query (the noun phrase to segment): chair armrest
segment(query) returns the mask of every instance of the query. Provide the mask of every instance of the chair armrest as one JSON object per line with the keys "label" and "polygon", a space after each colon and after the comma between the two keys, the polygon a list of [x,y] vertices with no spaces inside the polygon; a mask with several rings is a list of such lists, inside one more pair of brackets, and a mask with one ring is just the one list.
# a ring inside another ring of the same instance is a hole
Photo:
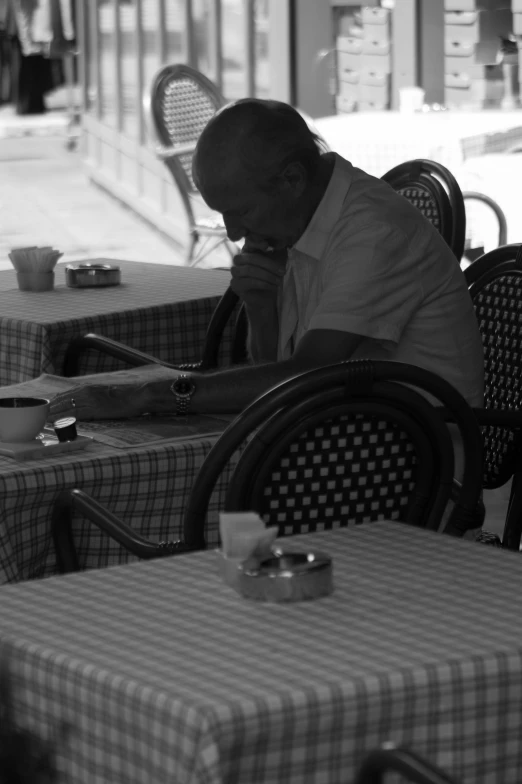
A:
{"label": "chair armrest", "polygon": [[494,426],[515,429],[522,427],[522,409],[489,409],[473,408],[473,411],[478,421],[481,426]]}
{"label": "chair armrest", "polygon": [[[522,409],[500,409],[490,408],[486,409],[474,407],[472,409],[477,420],[481,426],[492,426],[509,428],[513,429],[522,428]],[[446,421],[453,421],[447,409],[442,408],[442,415]]]}
{"label": "chair armrest", "polygon": [[161,160],[165,160],[174,157],[180,157],[180,156],[194,153],[196,147],[196,143],[191,142],[182,145],[178,145],[175,147],[169,147],[161,145],[157,145],[155,148],[156,157]]}
{"label": "chair armrest", "polygon": [[79,570],[79,563],[72,535],[71,521],[74,512],[80,513],[132,554],[142,559],[148,559],[191,551],[195,549],[180,541],[155,543],[138,534],[129,526],[97,501],[80,489],[65,490],[56,498],[51,517],[51,529],[57,556],[57,564],[60,574]]}
{"label": "chair armrest", "polygon": [[409,780],[418,784],[456,784],[455,780],[435,765],[409,750],[401,748],[384,747],[370,752],[364,759],[356,776],[354,784],[383,784],[385,771],[392,771],[399,773]]}
{"label": "chair armrest", "polygon": [[[127,363],[134,367],[150,364],[158,364],[166,367],[177,368],[181,366],[165,362],[151,355],[95,333],[89,333],[83,336],[72,339],[66,349],[62,369],[63,375],[67,377],[78,375],[79,358],[87,349],[94,349]],[[196,369],[197,363],[193,367]]]}

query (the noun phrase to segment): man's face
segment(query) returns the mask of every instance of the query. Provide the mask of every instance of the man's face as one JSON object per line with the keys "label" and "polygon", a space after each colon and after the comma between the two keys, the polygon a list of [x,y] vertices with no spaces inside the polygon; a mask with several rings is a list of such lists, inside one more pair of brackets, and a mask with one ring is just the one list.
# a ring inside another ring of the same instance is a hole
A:
{"label": "man's face", "polygon": [[299,238],[304,228],[301,224],[298,197],[284,180],[277,179],[273,184],[262,187],[243,177],[237,176],[233,185],[208,184],[201,190],[203,198],[210,207],[222,214],[229,240],[238,241],[244,238],[247,245],[254,246],[261,251],[271,249],[278,250],[292,246]]}

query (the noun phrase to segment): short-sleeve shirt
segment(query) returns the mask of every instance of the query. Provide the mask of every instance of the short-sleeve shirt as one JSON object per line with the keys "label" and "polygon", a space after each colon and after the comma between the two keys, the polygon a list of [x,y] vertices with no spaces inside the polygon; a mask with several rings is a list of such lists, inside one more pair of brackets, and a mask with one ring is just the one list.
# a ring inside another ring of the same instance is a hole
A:
{"label": "short-sleeve shirt", "polygon": [[418,210],[383,181],[367,174],[335,154],[335,164],[331,178],[323,197],[304,233],[290,251],[280,299],[279,359],[288,359],[307,330],[333,330],[350,332],[364,337],[352,358],[388,359],[405,362],[428,369],[446,379],[474,406],[483,403],[484,364],[482,340],[464,276],[456,257],[437,230]]}

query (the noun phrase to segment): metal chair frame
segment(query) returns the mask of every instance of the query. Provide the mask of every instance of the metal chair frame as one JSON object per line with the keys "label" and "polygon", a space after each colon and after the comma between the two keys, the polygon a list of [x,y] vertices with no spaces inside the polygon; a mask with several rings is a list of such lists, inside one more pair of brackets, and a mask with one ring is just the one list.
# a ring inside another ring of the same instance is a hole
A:
{"label": "metal chair frame", "polygon": [[[336,415],[343,405],[349,415],[369,412],[371,417],[390,417],[406,434],[424,462],[424,474],[414,486],[404,519],[413,524],[438,528],[452,490],[453,470],[453,446],[441,413],[416,391],[403,385],[413,385],[434,395],[459,425],[464,446],[465,466],[461,492],[444,532],[460,537],[468,529],[476,526],[476,508],[481,488],[482,462],[482,440],[475,417],[463,397],[446,382],[428,371],[395,362],[352,361],[310,371],[287,381],[261,396],[232,422],[209,453],[200,470],[192,488],[184,516],[182,542],[154,544],[135,534],[132,529],[78,489],[63,491],[53,511],[52,528],[59,571],[74,571],[79,567],[72,532],[72,517],[76,509],[138,557],[151,558],[205,547],[205,525],[209,499],[223,468],[234,454],[251,438],[250,444],[239,459],[225,507],[230,511],[241,505],[237,491],[244,482],[245,473],[261,486],[281,447],[278,437],[287,445],[295,427],[307,427],[306,419],[311,417],[312,424],[331,415]],[[260,445],[262,461],[255,455]],[[383,503],[382,511],[390,511]]]}
{"label": "metal chair frame", "polygon": [[462,193],[457,181],[451,172],[442,164],[426,159],[415,159],[395,166],[380,178],[389,183],[397,192],[401,193],[409,188],[420,193],[428,194],[432,204],[437,208],[438,222],[437,228],[459,261],[464,253],[466,221],[465,207]]}
{"label": "metal chair frame", "polygon": [[385,743],[382,748],[373,750],[367,754],[360,766],[353,784],[384,784],[386,772],[392,772],[399,774],[415,784],[458,784],[455,780],[438,767],[410,750]]}
{"label": "metal chair frame", "polygon": [[522,301],[520,295],[522,291],[522,244],[509,244],[486,253],[470,265],[464,272],[475,308],[483,338],[485,357],[485,409],[474,409],[478,420],[484,429],[484,470],[483,487],[492,489],[500,487],[513,478],[502,542],[503,547],[519,551],[522,535],[522,425]]}
{"label": "metal chair frame", "polygon": [[[155,75],[143,98],[144,111],[151,134],[159,143],[156,147],[156,154],[167,166],[179,191],[189,224],[189,243],[185,262],[192,266],[198,264],[220,245],[224,244],[232,258],[238,251],[237,247],[228,240],[222,217],[215,213],[204,217],[197,217],[193,204],[199,200],[202,209],[203,202],[193,180],[191,171],[192,159],[200,133],[218,109],[225,105],[225,99],[213,82],[197,70],[185,64],[172,64],[161,67]],[[169,123],[169,113],[179,121]],[[204,241],[197,254],[196,247],[200,241]],[[177,96],[175,90],[178,86]]]}
{"label": "metal chair frame", "polygon": [[507,244],[507,220],[503,211],[496,201],[487,195],[477,191],[464,191],[462,194],[464,201],[478,201],[488,206],[496,216],[498,223],[498,247],[500,247]]}

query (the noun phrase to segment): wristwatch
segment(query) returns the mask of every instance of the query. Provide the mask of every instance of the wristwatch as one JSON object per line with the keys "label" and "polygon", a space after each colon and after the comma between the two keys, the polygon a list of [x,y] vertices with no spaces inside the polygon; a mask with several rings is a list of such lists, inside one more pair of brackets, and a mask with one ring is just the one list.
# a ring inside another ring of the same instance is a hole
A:
{"label": "wristwatch", "polygon": [[176,404],[175,413],[178,416],[185,416],[188,412],[191,399],[196,390],[196,386],[191,376],[183,373],[171,384],[170,389],[175,399]]}

